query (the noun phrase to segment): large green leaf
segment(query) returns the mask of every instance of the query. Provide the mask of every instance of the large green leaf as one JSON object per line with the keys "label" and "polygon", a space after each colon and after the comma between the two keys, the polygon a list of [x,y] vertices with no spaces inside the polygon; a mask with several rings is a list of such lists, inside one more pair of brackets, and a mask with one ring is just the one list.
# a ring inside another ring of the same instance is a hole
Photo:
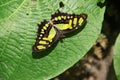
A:
{"label": "large green leaf", "polygon": [[19,8],[22,4],[22,2],[25,2],[22,0],[0,0],[0,19],[4,18],[9,17],[15,13]]}
{"label": "large green leaf", "polygon": [[120,57],[120,35],[119,35],[115,44],[115,48],[114,61],[115,70],[117,75],[118,80],[120,80],[120,63],[119,65]]}
{"label": "large green leaf", "polygon": [[[2,13],[0,13],[0,80],[47,80],[61,73],[76,63],[90,48],[93,45],[97,38],[100,32],[105,8],[101,8],[96,5],[100,1],[104,1],[102,0],[62,0],[64,7],[60,8],[59,8],[59,4],[60,0],[9,0],[2,0],[0,1],[3,6],[0,6],[0,11],[2,8]],[[41,57],[40,55],[44,53],[41,53],[41,52],[37,54],[33,53],[31,48],[34,43],[37,36],[36,31],[37,33],[37,23],[39,23],[45,19],[49,20],[51,18],[51,14],[55,13],[57,9],[60,9],[61,11],[69,13],[75,13],[77,14],[84,13],[88,14],[87,24],[86,24],[84,29],[83,30],[79,32],[75,32],[71,33],[69,37],[65,38],[58,42],[58,43],[53,50],[49,51],[45,51],[45,56]],[[12,6],[10,5],[14,5],[14,7]]]}

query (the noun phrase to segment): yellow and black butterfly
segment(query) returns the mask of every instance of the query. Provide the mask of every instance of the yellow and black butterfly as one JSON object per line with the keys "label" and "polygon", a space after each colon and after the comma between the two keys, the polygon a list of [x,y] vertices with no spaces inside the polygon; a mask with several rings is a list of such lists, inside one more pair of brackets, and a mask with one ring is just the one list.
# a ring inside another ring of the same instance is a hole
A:
{"label": "yellow and black butterfly", "polygon": [[33,50],[33,52],[39,52],[45,50],[50,47],[64,35],[73,31],[79,28],[85,23],[87,18],[87,14],[82,14],[78,15],[72,14],[63,13],[59,11],[58,10],[55,14],[51,15],[51,20],[49,21],[44,20],[44,21],[40,23],[42,24],[38,24],[38,33],[35,44],[34,44],[32,48]]}

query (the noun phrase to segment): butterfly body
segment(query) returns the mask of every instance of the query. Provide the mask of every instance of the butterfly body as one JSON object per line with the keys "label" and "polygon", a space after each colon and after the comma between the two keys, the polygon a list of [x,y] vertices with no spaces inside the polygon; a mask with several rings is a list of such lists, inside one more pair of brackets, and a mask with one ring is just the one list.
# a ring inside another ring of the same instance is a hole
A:
{"label": "butterfly body", "polygon": [[75,30],[80,28],[86,21],[87,16],[86,14],[82,14],[78,15],[72,14],[63,13],[59,11],[58,10],[55,14],[51,15],[51,20],[49,21],[44,20],[44,21],[40,23],[42,24],[38,24],[38,32],[37,36],[36,41],[32,48],[33,52],[38,52],[48,49],[50,47],[57,41],[66,34],[71,32]]}

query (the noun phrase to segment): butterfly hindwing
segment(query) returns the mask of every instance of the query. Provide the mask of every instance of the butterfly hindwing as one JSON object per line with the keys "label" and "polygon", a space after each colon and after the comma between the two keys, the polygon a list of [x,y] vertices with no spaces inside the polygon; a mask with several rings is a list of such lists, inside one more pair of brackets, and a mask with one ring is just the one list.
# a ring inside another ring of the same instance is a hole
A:
{"label": "butterfly hindwing", "polygon": [[44,20],[44,21],[40,23],[42,24],[38,24],[38,33],[35,44],[33,46],[33,52],[39,52],[44,50],[48,48],[59,39],[60,35],[60,34],[59,30],[48,21]]}
{"label": "butterfly hindwing", "polygon": [[56,13],[51,16],[52,17],[51,20],[52,20],[54,25],[57,26],[58,29],[61,30],[62,33],[65,34],[73,31],[79,28],[86,22],[87,14],[81,14],[77,15],[73,14],[69,14],[58,11]]}

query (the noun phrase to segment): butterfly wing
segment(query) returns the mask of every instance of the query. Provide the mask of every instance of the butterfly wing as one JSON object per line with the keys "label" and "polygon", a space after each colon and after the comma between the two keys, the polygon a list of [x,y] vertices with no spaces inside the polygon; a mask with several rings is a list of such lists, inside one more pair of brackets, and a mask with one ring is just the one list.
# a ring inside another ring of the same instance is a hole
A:
{"label": "butterfly wing", "polygon": [[87,18],[87,14],[81,14],[77,15],[73,14],[69,14],[58,11],[50,17],[53,17],[51,19],[54,25],[57,26],[60,31],[64,34],[71,32],[79,28],[85,23]]}
{"label": "butterfly wing", "polygon": [[38,33],[35,44],[34,44],[32,48],[33,50],[33,52],[39,52],[44,50],[48,48],[52,45],[54,44],[52,43],[54,43],[59,39],[60,35],[60,31],[54,26],[47,21],[45,19],[42,23],[41,21],[41,24],[38,24]]}

